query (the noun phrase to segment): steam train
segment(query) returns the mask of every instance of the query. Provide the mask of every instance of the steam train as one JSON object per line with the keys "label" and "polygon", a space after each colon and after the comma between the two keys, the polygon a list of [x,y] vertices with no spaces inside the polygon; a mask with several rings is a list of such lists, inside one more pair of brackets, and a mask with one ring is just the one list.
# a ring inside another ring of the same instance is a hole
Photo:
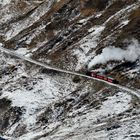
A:
{"label": "steam train", "polygon": [[96,72],[95,72],[90,71],[86,72],[86,75],[99,79],[106,81],[110,83],[118,84],[119,82],[117,80],[110,77],[107,77],[107,76],[96,73]]}

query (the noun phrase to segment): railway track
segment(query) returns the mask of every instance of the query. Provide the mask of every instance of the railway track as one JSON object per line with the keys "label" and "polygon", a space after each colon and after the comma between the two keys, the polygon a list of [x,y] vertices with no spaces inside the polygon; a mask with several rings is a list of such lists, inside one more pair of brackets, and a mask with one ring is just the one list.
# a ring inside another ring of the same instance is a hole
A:
{"label": "railway track", "polygon": [[1,51],[8,54],[12,56],[14,56],[18,58],[31,63],[45,68],[48,69],[53,70],[64,73],[73,75],[78,76],[85,78],[87,78],[93,80],[99,81],[104,83],[108,83],[107,84],[121,89],[128,92],[133,95],[134,95],[138,98],[140,99],[140,92],[136,91],[135,91],[132,89],[122,86],[122,85],[110,83],[106,81],[92,77],[76,72],[65,70],[49,66],[43,63],[32,59],[16,53],[12,50],[11,50],[4,48],[4,47],[0,42],[0,51]]}

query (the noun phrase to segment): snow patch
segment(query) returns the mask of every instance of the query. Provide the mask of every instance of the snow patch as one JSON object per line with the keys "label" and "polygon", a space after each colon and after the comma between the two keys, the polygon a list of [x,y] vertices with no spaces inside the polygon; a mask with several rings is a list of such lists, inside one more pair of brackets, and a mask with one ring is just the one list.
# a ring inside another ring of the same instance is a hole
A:
{"label": "snow patch", "polygon": [[28,48],[20,48],[15,51],[17,54],[23,55],[27,55],[25,54],[29,53],[29,50],[26,49]]}
{"label": "snow patch", "polygon": [[[22,89],[22,88],[17,90],[13,92],[8,91],[4,91],[4,92],[1,97],[2,98],[6,97],[11,100],[12,100],[12,106],[24,107],[26,110],[25,115],[24,113],[23,117],[26,121],[28,125],[29,126],[34,124],[36,120],[36,114],[35,116],[36,109],[40,109],[48,104],[54,100],[54,98],[57,99],[56,96],[58,94],[58,90],[53,83],[52,81],[49,77],[47,78],[35,85],[34,89],[27,91],[26,89]],[[6,90],[5,88],[2,90]]]}
{"label": "snow patch", "polygon": [[102,26],[96,26],[94,27],[93,27],[88,30],[91,33],[81,41],[79,42],[80,46],[80,50],[79,48],[75,50],[74,51],[74,55],[76,55],[78,59],[78,63],[76,69],[77,70],[81,69],[82,66],[87,63],[88,59],[89,61],[92,56],[93,58],[94,53],[92,50],[92,54],[88,54],[90,50],[96,48],[97,44],[98,44],[98,40],[101,33],[104,29],[106,27]]}
{"label": "snow patch", "polygon": [[[34,22],[38,21],[46,12],[48,12],[53,3],[52,1],[47,1],[45,5],[42,6],[44,7],[40,6],[38,7],[33,14],[30,15],[29,18],[21,20],[21,21],[11,24],[10,28],[11,27],[5,34],[6,41],[7,40],[8,40],[17,35],[18,35],[18,33],[30,26],[32,26]],[[41,24],[40,26],[42,26]]]}
{"label": "snow patch", "polygon": [[[104,131],[100,131],[100,135],[99,133],[95,131],[99,127],[107,124],[103,121],[103,122],[97,124],[97,120],[99,119],[102,120],[106,119],[108,116],[112,117],[125,111],[130,108],[131,96],[127,94],[129,93],[123,92],[117,92],[115,96],[110,97],[105,101],[104,101],[99,110],[92,109],[87,111],[86,107],[85,110],[83,107],[77,110],[72,110],[74,111],[69,114],[70,115],[68,119],[67,117],[66,120],[65,124],[60,126],[59,130],[54,134],[41,139],[41,140],[45,140],[47,139],[49,140],[54,139],[58,140],[64,138],[68,140],[72,140],[87,139],[86,132],[88,133],[89,132],[91,133],[90,138],[88,134],[88,138],[94,139],[101,139],[101,136],[103,139],[107,138],[108,140],[108,132]],[[83,115],[77,116],[76,114],[79,112],[85,113]],[[77,117],[72,117],[75,116]],[[69,136],[71,137],[66,137]],[[90,130],[92,131],[89,131]],[[74,135],[71,135],[72,134]]]}
{"label": "snow patch", "polygon": [[10,3],[12,1],[10,0],[0,0],[0,4],[4,5],[3,6]]}
{"label": "snow patch", "polygon": [[128,20],[124,20],[126,21],[122,21],[122,23],[124,26],[128,24],[130,21]]}

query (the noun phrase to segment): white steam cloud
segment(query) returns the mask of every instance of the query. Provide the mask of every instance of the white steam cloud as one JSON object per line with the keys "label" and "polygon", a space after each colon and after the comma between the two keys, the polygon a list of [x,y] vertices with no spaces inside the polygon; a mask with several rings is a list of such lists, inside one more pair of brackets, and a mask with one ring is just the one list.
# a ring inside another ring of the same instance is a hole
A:
{"label": "white steam cloud", "polygon": [[94,57],[93,61],[92,59],[88,66],[90,68],[95,65],[98,64],[102,64],[106,63],[106,62],[111,60],[115,60],[119,61],[124,60],[132,62],[136,61],[139,58],[140,54],[140,45],[137,40],[133,40],[131,44],[128,46],[127,50],[126,50],[119,48],[112,47],[106,48],[103,49],[102,53]]}

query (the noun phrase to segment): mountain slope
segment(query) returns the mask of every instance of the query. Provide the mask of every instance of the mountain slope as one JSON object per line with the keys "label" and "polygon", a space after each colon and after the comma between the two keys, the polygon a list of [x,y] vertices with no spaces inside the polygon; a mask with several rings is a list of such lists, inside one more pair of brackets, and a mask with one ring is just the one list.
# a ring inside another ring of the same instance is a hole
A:
{"label": "mountain slope", "polygon": [[[139,42],[140,40],[139,33],[140,19],[139,15],[140,11],[140,0],[80,0],[76,1],[72,0],[38,0],[30,1],[26,0],[20,1],[5,0],[0,2],[0,44],[1,46],[13,51],[21,56],[11,55],[0,48],[0,110],[0,135],[11,140],[46,140],[57,139],[55,140],[66,139],[74,140],[83,139],[98,139],[102,140],[109,139],[140,139],[139,123],[140,103],[139,97],[140,93],[140,46]],[[119,81],[120,86],[107,83],[98,80],[75,76],[54,70],[45,69],[44,65],[74,72],[85,74],[83,69],[95,71],[113,77]],[[37,63],[28,62],[28,59],[32,60]],[[37,65],[42,62],[44,66]]]}

